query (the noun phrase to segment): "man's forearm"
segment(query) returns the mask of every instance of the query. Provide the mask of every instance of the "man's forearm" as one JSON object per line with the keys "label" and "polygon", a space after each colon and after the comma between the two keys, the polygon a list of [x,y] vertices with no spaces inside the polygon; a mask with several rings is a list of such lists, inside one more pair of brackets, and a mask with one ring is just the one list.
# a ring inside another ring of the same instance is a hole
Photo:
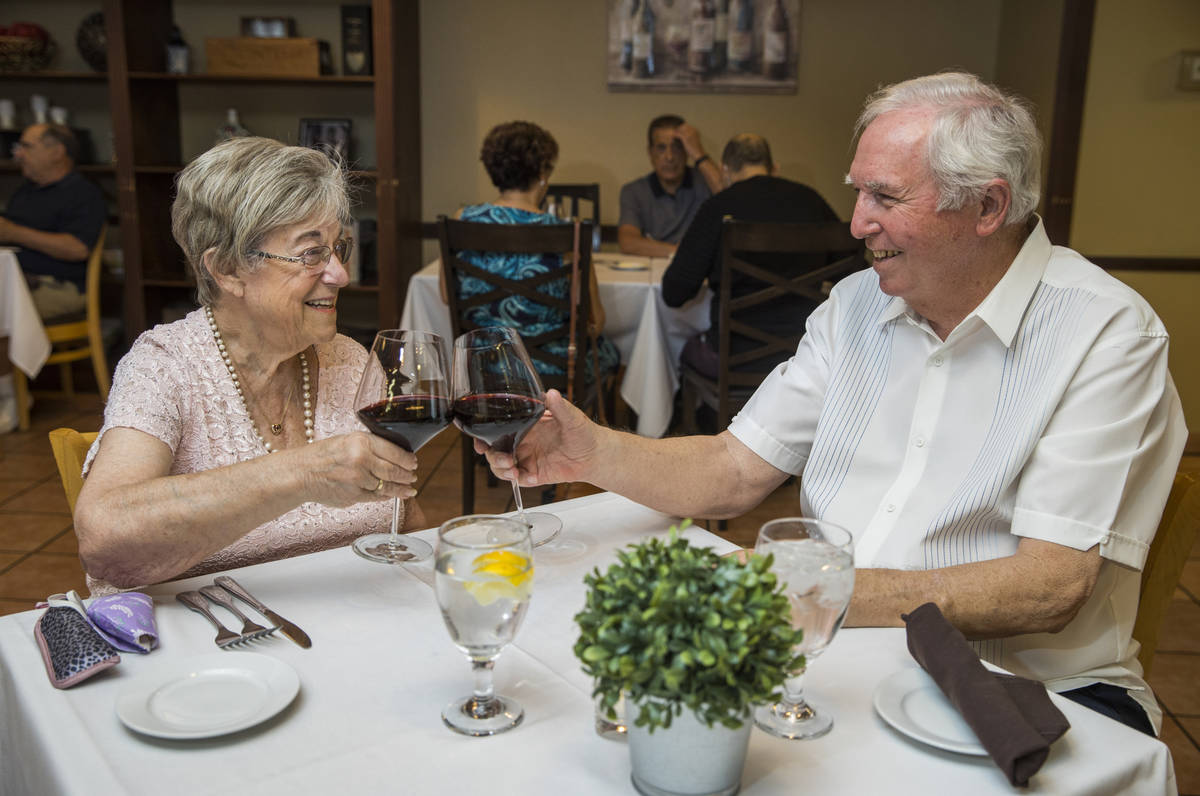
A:
{"label": "man's forearm", "polygon": [[653,240],[645,236],[635,228],[624,224],[618,231],[618,238],[619,248],[622,253],[641,256],[660,257],[669,257],[675,252],[676,246],[666,242]]}
{"label": "man's forearm", "polygon": [[920,571],[884,569],[857,569],[854,593],[846,621],[846,626],[902,626],[901,615],[927,602],[935,602],[949,621],[969,638],[998,638],[1021,634],[1059,631],[1072,619],[1091,594],[1100,567],[1099,550],[1081,551],[1025,538],[1014,555],[993,560]]}
{"label": "man's forearm", "polygon": [[44,232],[5,220],[0,227],[0,238],[3,242],[34,250],[63,261],[72,262],[81,262],[87,259],[90,252],[88,248],[80,239],[69,233]]}

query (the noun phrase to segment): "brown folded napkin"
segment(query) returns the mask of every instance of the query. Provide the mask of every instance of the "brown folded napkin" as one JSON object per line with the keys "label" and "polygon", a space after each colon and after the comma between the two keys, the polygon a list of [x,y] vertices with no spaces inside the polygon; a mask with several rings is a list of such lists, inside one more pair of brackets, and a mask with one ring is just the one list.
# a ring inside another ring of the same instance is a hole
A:
{"label": "brown folded napkin", "polygon": [[906,622],[908,647],[914,658],[932,678],[974,731],[983,747],[1014,786],[1025,786],[1047,759],[1050,744],[1064,734],[1070,726],[1066,718],[1051,701],[1042,683],[1024,678],[990,672],[983,665],[962,634],[947,621],[936,604],[927,603],[901,618]]}

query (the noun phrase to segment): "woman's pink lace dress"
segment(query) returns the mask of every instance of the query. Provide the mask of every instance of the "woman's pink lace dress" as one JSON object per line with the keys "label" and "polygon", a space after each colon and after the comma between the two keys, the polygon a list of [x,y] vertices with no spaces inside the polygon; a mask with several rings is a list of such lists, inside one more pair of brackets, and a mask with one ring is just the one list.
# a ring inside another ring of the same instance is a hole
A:
{"label": "woman's pink lace dress", "polygon": [[[219,353],[202,309],[177,322],[158,326],[142,334],[117,367],[105,412],[105,422],[84,463],[85,477],[104,433],[112,427],[135,428],[163,441],[175,454],[170,474],[192,473],[229,465],[266,455]],[[339,508],[308,502],[253,530],[183,574],[187,577],[343,546],[362,534],[390,530],[392,501],[380,501]],[[363,429],[355,416],[353,401],[368,352],[355,342],[339,334],[332,342],[316,346],[319,375],[314,411],[315,440]],[[116,591],[114,586],[88,576],[88,585],[94,595]]]}

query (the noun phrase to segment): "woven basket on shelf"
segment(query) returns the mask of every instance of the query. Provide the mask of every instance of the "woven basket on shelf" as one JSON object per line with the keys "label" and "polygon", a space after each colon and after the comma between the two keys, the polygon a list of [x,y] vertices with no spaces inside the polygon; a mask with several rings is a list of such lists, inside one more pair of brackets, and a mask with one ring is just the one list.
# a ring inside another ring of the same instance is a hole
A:
{"label": "woven basket on shelf", "polygon": [[56,51],[56,45],[52,39],[43,40],[29,37],[9,36],[0,36],[0,72],[14,72],[37,71],[47,68]]}

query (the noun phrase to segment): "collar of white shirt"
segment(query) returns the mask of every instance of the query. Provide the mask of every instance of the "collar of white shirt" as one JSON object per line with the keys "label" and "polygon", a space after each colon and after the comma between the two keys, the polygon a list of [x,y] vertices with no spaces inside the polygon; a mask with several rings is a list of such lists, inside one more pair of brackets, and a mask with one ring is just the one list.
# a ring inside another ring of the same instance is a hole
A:
{"label": "collar of white shirt", "polygon": [[[962,328],[976,318],[990,328],[1005,347],[1011,346],[1027,307],[1044,273],[1052,247],[1041,220],[1038,216],[1037,223],[1004,275],[984,299],[956,328]],[[927,325],[926,320],[913,310],[902,297],[894,297],[881,311],[877,324],[882,326],[904,315],[919,325]]]}

